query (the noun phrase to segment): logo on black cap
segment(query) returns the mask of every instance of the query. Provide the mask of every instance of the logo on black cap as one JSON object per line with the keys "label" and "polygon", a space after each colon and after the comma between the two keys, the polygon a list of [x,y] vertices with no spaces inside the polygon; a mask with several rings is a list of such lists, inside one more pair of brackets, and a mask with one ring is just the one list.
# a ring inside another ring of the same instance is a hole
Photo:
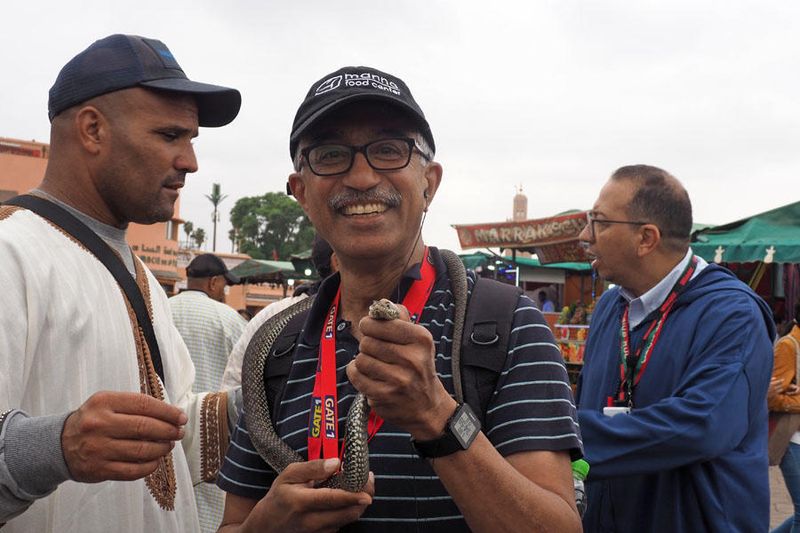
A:
{"label": "logo on black cap", "polygon": [[397,83],[383,76],[368,72],[361,73],[347,73],[343,75],[338,75],[330,78],[321,83],[316,89],[314,95],[318,96],[339,88],[344,80],[345,87],[371,87],[377,89],[386,91],[398,96],[402,93]]}
{"label": "logo on black cap", "polygon": [[329,91],[337,88],[341,85],[342,79],[342,74],[337,76],[333,77],[326,80],[321,84],[318,87],[315,92],[315,95],[323,94]]}

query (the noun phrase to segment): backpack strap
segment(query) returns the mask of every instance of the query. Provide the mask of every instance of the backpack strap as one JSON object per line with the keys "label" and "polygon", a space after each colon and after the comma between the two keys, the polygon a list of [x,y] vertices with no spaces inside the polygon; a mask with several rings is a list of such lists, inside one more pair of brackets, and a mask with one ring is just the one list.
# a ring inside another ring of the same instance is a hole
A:
{"label": "backpack strap", "polygon": [[496,388],[498,378],[504,367],[508,353],[510,336],[514,315],[522,290],[518,287],[487,278],[478,277],[473,287],[466,314],[463,338],[461,342],[461,377],[464,399],[473,409],[485,427],[486,411]]}
{"label": "backpack strap", "polygon": [[521,288],[490,279],[477,277],[470,297],[467,292],[466,270],[459,257],[449,250],[439,250],[447,267],[455,306],[453,335],[451,351],[454,389],[456,401],[469,403],[485,428],[486,411],[505,363],[513,318],[519,297],[522,293]]}

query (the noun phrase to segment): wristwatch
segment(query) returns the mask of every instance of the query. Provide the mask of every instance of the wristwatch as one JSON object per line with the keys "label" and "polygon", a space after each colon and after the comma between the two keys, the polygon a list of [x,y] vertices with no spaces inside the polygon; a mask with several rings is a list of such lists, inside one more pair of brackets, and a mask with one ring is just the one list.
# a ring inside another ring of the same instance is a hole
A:
{"label": "wristwatch", "polygon": [[456,409],[445,425],[444,434],[436,439],[423,441],[411,439],[412,445],[419,456],[423,458],[434,458],[446,456],[462,450],[468,449],[480,431],[481,425],[479,420],[468,404],[464,403],[458,405]]}

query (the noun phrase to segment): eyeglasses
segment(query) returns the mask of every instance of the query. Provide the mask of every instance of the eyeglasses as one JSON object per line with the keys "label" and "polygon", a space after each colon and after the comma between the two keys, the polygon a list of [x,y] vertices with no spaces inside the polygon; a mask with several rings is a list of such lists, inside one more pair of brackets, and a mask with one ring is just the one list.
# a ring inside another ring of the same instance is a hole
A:
{"label": "eyeglasses", "polygon": [[587,216],[590,238],[594,242],[596,233],[595,224],[622,224],[640,226],[651,224],[650,222],[632,221],[601,219],[595,218],[595,214],[588,211]]}
{"label": "eyeglasses", "polygon": [[399,170],[408,166],[414,148],[427,160],[432,159],[417,144],[415,139],[404,137],[377,140],[360,146],[326,143],[320,143],[308,146],[300,151],[301,156],[306,159],[312,172],[319,176],[331,176],[348,172],[352,167],[356,153],[362,153],[365,157],[367,162],[374,170],[387,171]]}

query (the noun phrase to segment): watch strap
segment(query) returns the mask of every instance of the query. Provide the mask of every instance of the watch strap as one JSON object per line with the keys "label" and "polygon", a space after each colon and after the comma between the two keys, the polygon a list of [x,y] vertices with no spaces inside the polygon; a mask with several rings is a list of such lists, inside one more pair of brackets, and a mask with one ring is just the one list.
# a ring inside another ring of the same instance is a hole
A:
{"label": "watch strap", "polygon": [[434,458],[441,457],[455,453],[464,449],[452,433],[446,430],[442,436],[436,439],[425,441],[419,441],[412,438],[411,441],[415,450],[420,457],[427,458]]}

